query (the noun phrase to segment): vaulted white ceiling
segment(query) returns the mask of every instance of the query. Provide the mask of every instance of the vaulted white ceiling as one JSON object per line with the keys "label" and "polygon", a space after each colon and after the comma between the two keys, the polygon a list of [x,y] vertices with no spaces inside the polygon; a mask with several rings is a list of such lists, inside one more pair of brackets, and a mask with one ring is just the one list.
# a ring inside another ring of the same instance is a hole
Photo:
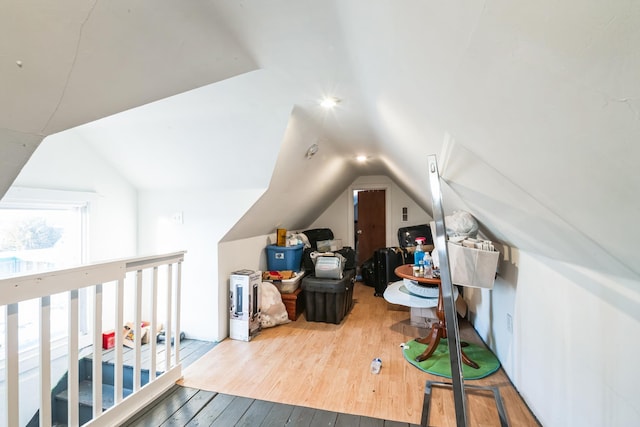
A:
{"label": "vaulted white ceiling", "polygon": [[[176,3],[108,1],[79,4],[70,0],[50,4],[10,1],[0,17],[0,146],[1,184],[5,191],[42,137],[61,131],[91,144],[140,190],[166,189],[267,188],[261,204],[318,185],[314,200],[301,199],[294,223],[306,225],[358,175],[388,174],[427,211],[431,206],[425,167],[427,154],[438,154],[445,187],[445,206],[471,210],[489,234],[515,246],[623,276],[640,276],[640,261],[637,255],[640,177],[635,164],[640,157],[640,54],[640,7],[632,2],[538,1],[523,5],[501,0],[450,2],[410,1],[197,1]],[[275,222],[260,213],[243,218],[243,233],[269,233]],[[335,111],[325,112],[317,104],[323,94],[342,99]],[[303,155],[313,142],[321,146],[318,155],[307,162]],[[371,157],[366,165],[355,164],[354,155],[364,153]],[[239,161],[248,174],[235,175]]]}

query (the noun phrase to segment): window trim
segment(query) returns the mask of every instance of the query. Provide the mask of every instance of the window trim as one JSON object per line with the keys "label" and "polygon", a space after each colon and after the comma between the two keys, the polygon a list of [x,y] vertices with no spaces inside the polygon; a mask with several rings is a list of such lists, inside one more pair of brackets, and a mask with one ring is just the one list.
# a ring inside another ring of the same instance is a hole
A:
{"label": "window trim", "polygon": [[46,189],[26,187],[18,187],[12,186],[0,201],[1,207],[18,208],[23,208],[27,205],[31,205],[35,204],[52,209],[63,207],[87,207],[91,201],[95,201],[98,195],[94,192],[69,190],[62,190]]}

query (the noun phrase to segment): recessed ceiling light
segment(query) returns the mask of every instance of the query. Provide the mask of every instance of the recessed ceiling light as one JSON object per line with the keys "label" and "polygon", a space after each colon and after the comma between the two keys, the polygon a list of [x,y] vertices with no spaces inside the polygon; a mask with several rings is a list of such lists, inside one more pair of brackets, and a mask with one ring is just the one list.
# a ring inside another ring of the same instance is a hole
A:
{"label": "recessed ceiling light", "polygon": [[320,104],[323,108],[327,109],[331,109],[335,107],[340,101],[341,100],[335,97],[326,97],[321,100]]}
{"label": "recessed ceiling light", "polygon": [[367,161],[367,156],[365,155],[358,155],[356,158],[357,161],[361,163],[363,163]]}

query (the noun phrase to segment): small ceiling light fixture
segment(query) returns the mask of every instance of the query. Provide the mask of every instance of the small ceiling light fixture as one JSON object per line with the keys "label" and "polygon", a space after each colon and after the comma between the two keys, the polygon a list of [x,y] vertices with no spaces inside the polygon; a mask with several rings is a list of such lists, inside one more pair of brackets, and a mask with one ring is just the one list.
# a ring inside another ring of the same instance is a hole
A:
{"label": "small ceiling light fixture", "polygon": [[337,104],[341,102],[340,98],[334,97],[326,97],[321,100],[320,105],[324,108],[330,110],[328,109],[333,109]]}
{"label": "small ceiling light fixture", "polygon": [[367,160],[367,156],[365,155],[358,155],[356,158],[356,160],[360,163],[365,163]]}
{"label": "small ceiling light fixture", "polygon": [[318,151],[319,147],[318,144],[314,143],[308,149],[305,155],[305,156],[307,159],[311,159]]}

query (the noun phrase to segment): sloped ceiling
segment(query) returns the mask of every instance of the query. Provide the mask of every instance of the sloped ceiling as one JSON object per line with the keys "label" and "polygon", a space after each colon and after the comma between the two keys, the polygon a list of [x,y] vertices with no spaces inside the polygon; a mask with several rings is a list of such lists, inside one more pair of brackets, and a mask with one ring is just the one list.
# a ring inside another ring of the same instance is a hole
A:
{"label": "sloped ceiling", "polygon": [[[640,158],[640,83],[640,6],[633,2],[538,1],[525,4],[496,0],[480,2],[380,1],[202,1],[162,4],[153,1],[127,2],[122,0],[77,4],[69,0],[44,5],[10,1],[0,17],[0,94],[0,144],[5,190],[41,137],[88,122],[74,134],[93,144],[139,188],[232,185],[233,158],[242,159],[252,175],[236,185],[267,189],[255,208],[263,212],[277,205],[285,195],[298,195],[317,187],[317,199],[291,197],[291,224],[309,225],[320,208],[342,191],[355,176],[374,174],[388,174],[428,212],[431,205],[425,166],[428,153],[440,156],[446,209],[467,208],[479,219],[486,233],[519,248],[627,277],[640,276],[640,261],[637,255],[640,179],[635,162]],[[226,238],[271,232],[279,218],[248,213]],[[325,93],[343,100],[331,114],[321,111],[316,102]],[[139,116],[120,114],[95,122],[89,122],[158,100]],[[320,153],[306,164],[300,157],[312,143],[320,144]],[[180,178],[168,183],[163,168],[151,165],[150,152],[156,165],[170,165]],[[370,162],[362,167],[351,160],[357,153],[369,154]],[[315,173],[318,180],[309,180],[305,173]],[[219,159],[215,166],[202,159]]]}

